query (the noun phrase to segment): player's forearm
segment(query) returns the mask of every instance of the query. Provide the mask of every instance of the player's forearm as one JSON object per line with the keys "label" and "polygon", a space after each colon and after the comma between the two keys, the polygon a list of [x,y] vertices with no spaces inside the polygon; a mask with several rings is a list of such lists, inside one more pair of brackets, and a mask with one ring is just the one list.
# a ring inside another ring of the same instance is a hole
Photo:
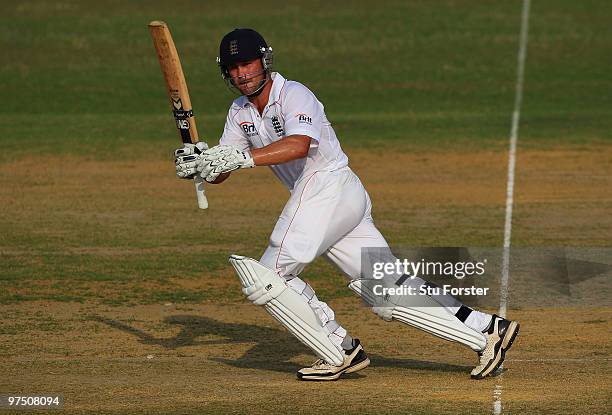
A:
{"label": "player's forearm", "polygon": [[264,147],[252,150],[251,153],[256,166],[264,166],[282,164],[294,160],[306,157],[310,146],[310,137],[302,135],[291,135]]}

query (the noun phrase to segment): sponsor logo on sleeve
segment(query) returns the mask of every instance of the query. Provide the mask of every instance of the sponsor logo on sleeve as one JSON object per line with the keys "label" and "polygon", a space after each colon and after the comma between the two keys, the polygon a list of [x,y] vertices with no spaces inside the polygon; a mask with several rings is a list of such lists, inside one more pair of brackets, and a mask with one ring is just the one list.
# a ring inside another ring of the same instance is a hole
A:
{"label": "sponsor logo on sleeve", "polygon": [[248,137],[252,137],[258,134],[257,130],[253,122],[240,122],[240,126],[246,135]]}
{"label": "sponsor logo on sleeve", "polygon": [[298,122],[301,124],[305,124],[312,125],[312,118],[306,114],[302,113],[295,114],[297,115],[295,116],[298,117]]}

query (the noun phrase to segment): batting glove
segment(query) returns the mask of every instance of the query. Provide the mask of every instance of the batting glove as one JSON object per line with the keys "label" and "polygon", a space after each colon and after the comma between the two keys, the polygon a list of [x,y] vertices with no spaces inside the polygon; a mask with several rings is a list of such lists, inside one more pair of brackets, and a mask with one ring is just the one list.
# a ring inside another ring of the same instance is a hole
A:
{"label": "batting glove", "polygon": [[220,174],[225,173],[244,168],[251,168],[255,166],[254,161],[249,151],[241,151],[235,147],[230,145],[218,145],[203,152],[203,162],[196,167],[197,172],[207,181],[212,181]]}
{"label": "batting glove", "polygon": [[203,142],[198,142],[195,144],[185,143],[184,147],[175,150],[174,154],[175,158],[176,172],[177,177],[185,179],[192,179],[197,174],[198,170],[197,169],[199,165],[201,169],[205,167],[201,165],[205,162],[203,156],[203,152],[207,150],[208,148],[207,144]]}

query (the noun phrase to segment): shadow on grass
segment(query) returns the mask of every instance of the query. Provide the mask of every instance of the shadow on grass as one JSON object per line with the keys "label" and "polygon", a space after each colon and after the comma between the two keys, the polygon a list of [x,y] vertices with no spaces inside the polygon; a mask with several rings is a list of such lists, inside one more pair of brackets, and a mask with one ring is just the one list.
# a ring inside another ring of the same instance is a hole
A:
{"label": "shadow on grass", "polygon": [[[201,316],[178,315],[165,318],[164,323],[181,326],[181,330],[176,336],[169,338],[158,338],[122,322],[96,315],[90,318],[95,321],[105,324],[111,328],[125,332],[137,337],[142,344],[156,345],[173,350],[181,347],[248,343],[256,343],[240,357],[235,360],[211,356],[209,360],[240,368],[252,368],[283,372],[299,370],[300,366],[290,361],[297,356],[304,354],[313,354],[310,350],[286,332],[279,329],[241,323],[228,323]],[[372,363],[372,367],[384,367],[447,372],[469,372],[471,367],[444,363],[410,359],[391,358],[375,354],[368,353]],[[225,339],[205,340],[197,340],[201,337],[211,335],[223,337]],[[349,378],[358,378],[363,376],[353,373]]]}

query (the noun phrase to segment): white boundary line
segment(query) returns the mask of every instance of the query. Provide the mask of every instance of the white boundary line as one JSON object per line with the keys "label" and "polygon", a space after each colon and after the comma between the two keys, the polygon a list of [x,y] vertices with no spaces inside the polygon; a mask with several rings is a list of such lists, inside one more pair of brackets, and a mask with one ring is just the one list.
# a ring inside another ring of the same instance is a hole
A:
{"label": "white boundary line", "polygon": [[512,215],[513,208],[516,150],[523,93],[524,67],[525,66],[529,16],[530,0],[523,0],[523,4],[518,59],[516,91],[511,130],[508,167],[508,177],[506,197],[506,209],[504,233],[502,273],[500,288],[500,299],[499,316],[506,317],[507,309],[507,305],[509,274],[509,262],[511,239]]}
{"label": "white boundary line", "polygon": [[[517,76],[514,109],[512,116],[512,124],[510,136],[510,140],[507,181],[506,202],[503,250],[502,273],[500,287],[500,298],[499,315],[504,318],[507,314],[508,294],[510,252],[512,219],[516,156],[516,150],[523,93],[524,68],[525,64],[528,32],[528,28],[530,4],[530,0],[523,0],[517,70]],[[502,374],[497,381],[493,394],[493,415],[500,415],[503,410],[502,394],[503,390],[502,381]]]}

